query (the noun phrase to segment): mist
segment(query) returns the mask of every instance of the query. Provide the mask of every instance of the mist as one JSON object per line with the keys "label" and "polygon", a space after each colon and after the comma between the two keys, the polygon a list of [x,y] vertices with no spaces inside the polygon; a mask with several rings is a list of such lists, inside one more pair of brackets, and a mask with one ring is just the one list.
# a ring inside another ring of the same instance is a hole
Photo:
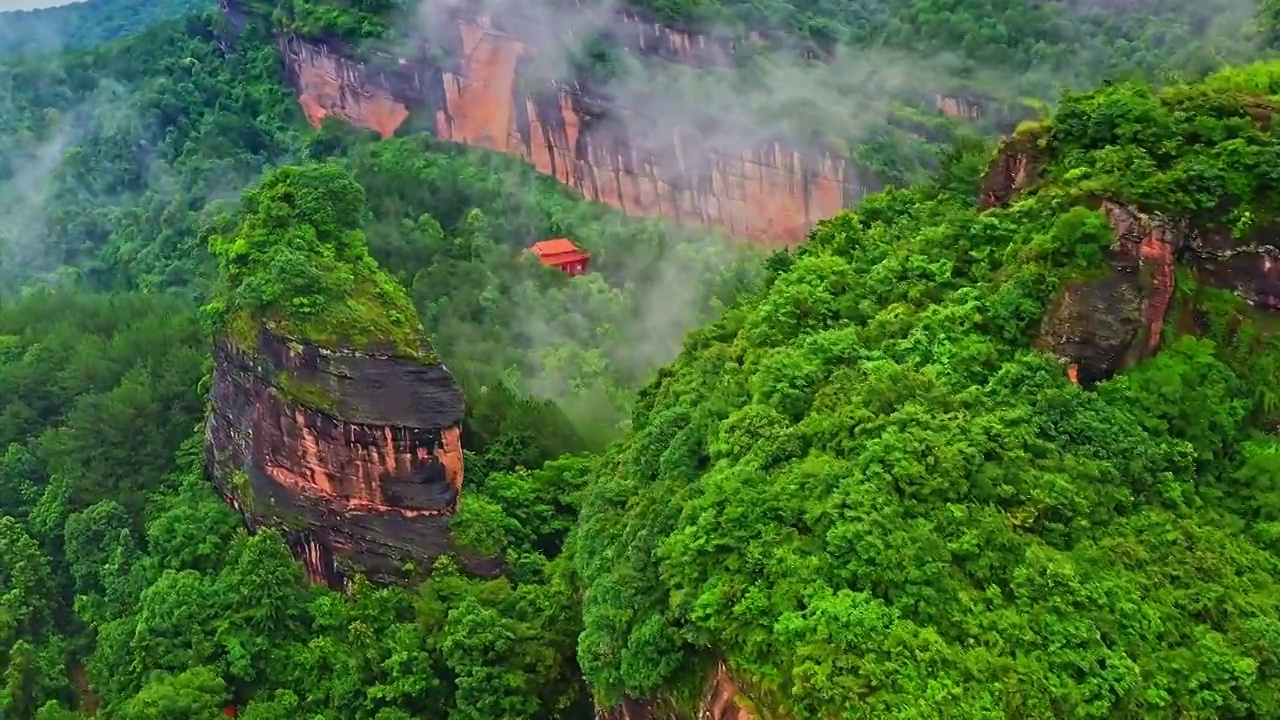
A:
{"label": "mist", "polygon": [[[847,51],[819,63],[796,53],[767,53],[739,45],[732,54],[728,48],[703,48],[696,67],[631,53],[617,54],[612,77],[597,79],[581,92],[607,106],[611,123],[623,124],[629,146],[661,167],[683,166],[694,172],[716,156],[731,158],[779,145],[813,154],[839,145],[854,146],[883,129],[896,101],[941,89],[959,66],[955,57],[938,56],[923,61],[903,53]],[[512,301],[518,310],[506,333],[526,349],[519,389],[560,404],[573,419],[587,425],[621,421],[631,394],[613,393],[604,381],[605,368],[628,380],[632,391],[677,356],[689,332],[714,320],[735,293],[759,278],[762,251],[710,228],[669,228],[667,242],[619,249],[594,246],[595,238],[570,237],[598,254],[594,268],[607,274],[575,278],[563,289],[530,284]],[[582,58],[597,37],[635,35],[635,25],[625,26],[618,3],[606,2],[583,7],[546,0],[480,0],[481,13],[506,20],[521,41],[532,49],[521,57],[523,83],[531,76],[547,83],[574,78]],[[476,5],[470,0],[427,0],[417,8],[418,42],[447,47],[458,29],[452,13]],[[531,192],[520,179],[510,179],[511,194]],[[582,327],[587,318],[611,318],[596,328]],[[605,311],[591,304],[613,304]]]}
{"label": "mist", "polygon": [[[608,107],[610,122],[624,125],[627,142],[640,156],[652,156],[658,166],[681,165],[694,171],[712,157],[730,157],[776,144],[799,150],[841,149],[844,156],[887,131],[890,118],[907,106],[929,113],[935,97],[962,93],[969,88],[998,88],[1011,97],[1036,96],[1050,112],[1060,90],[1096,86],[1110,60],[1105,51],[1082,47],[1076,65],[1063,66],[1061,58],[1024,67],[985,66],[952,53],[918,54],[884,48],[839,48],[821,60],[808,59],[798,48],[739,40],[698,46],[696,66],[629,53],[614,53],[607,77],[593,77],[582,93]],[[585,332],[571,310],[587,302],[588,287],[600,278],[576,278],[582,293],[558,292],[558,298],[519,298],[520,315],[508,333],[525,339],[530,357],[522,371],[529,390],[539,397],[581,405],[586,402],[618,403],[618,398],[602,399],[588,379],[603,360],[631,378],[647,378],[676,356],[688,332],[714,319],[718,300],[704,278],[740,265],[744,254],[741,242],[708,230],[697,239],[697,248],[674,242],[661,252],[635,253],[610,267],[609,284],[624,290],[629,309],[624,322],[598,328],[596,353],[571,358],[564,349]],[[521,56],[521,82],[574,82],[596,38],[636,37],[636,27],[623,19],[623,3],[612,0],[577,2],[550,0],[426,0],[417,7],[410,42],[448,48],[457,29],[455,14],[486,15],[530,49]],[[1166,35],[1149,37],[1134,29],[1134,49],[1164,58],[1183,51],[1190,38],[1225,38],[1250,10],[1248,0],[1143,4],[1144,0],[1078,0],[1065,4],[1059,23],[1114,22],[1118,5],[1137,13],[1156,12],[1175,21]],[[709,36],[734,37],[731,28],[703,28]],[[1208,54],[1230,59],[1210,41]],[[513,181],[512,192],[526,192]]]}
{"label": "mist", "polygon": [[[891,101],[952,85],[960,64],[956,56],[940,55],[922,58],[884,49],[862,51],[842,50],[824,61],[807,60],[798,52],[765,52],[763,43],[746,41],[732,51],[711,45],[698,48],[697,67],[629,53],[616,54],[616,72],[609,79],[595,81],[586,93],[605,102],[613,115],[625,123],[629,140],[638,151],[662,156],[670,153],[675,136],[686,159],[723,152],[735,153],[776,141],[814,145],[817,138],[858,142],[872,127],[886,120]],[[621,13],[624,4],[609,0],[584,6],[547,0],[426,0],[417,12],[422,35],[429,44],[444,44],[446,33],[457,33],[448,16],[463,7],[478,7],[481,13],[509,22],[520,41],[534,50],[522,56],[526,74],[541,78],[570,79],[594,38],[634,36],[635,26],[624,23]],[[709,34],[729,38],[729,30],[712,28]]]}
{"label": "mist", "polygon": [[[92,132],[95,124],[115,129],[134,123],[127,90],[114,81],[103,79],[93,92],[71,107],[61,112],[46,113],[42,136],[29,137],[28,143],[5,159],[10,172],[0,183],[0,281],[10,292],[24,284],[54,282],[62,269],[59,254],[51,249],[47,241],[50,230],[48,212],[50,197],[68,153]],[[0,106],[7,115],[15,112],[15,99],[7,92],[0,100]]]}

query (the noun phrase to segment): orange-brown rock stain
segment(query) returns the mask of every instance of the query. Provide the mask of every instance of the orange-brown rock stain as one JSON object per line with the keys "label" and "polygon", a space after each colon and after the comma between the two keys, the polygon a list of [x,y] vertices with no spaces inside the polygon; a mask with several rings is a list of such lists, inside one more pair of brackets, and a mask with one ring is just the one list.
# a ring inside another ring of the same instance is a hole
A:
{"label": "orange-brown rock stain", "polygon": [[[358,430],[352,425],[343,424],[346,442],[336,447],[318,437],[316,428],[311,425],[309,411],[297,405],[281,424],[284,438],[294,450],[294,467],[267,459],[263,469],[272,480],[302,496],[324,498],[329,506],[340,511],[387,512],[410,518],[440,515],[447,511],[435,509],[413,509],[396,506],[385,497],[382,487],[383,478],[411,473],[412,465],[409,455],[395,449],[394,428],[380,427],[379,443],[371,446],[356,442],[353,434]],[[463,459],[459,428],[447,428],[442,431],[443,445],[433,453],[445,468],[447,480],[456,492],[461,492],[463,480]],[[418,459],[425,460],[428,454],[426,448],[418,448]]]}
{"label": "orange-brown rock stain", "polygon": [[444,466],[449,483],[458,494],[462,492],[464,469],[460,427],[452,427],[442,430],[442,447],[434,453]]}
{"label": "orange-brown rock stain", "polygon": [[1151,271],[1151,287],[1147,297],[1145,311],[1148,335],[1144,354],[1148,357],[1154,355],[1160,344],[1163,324],[1175,290],[1175,264],[1174,251],[1179,241],[1171,236],[1166,228],[1159,227],[1154,229],[1143,240],[1140,246],[1140,261]]}
{"label": "orange-brown rock stain", "polygon": [[1176,264],[1175,251],[1182,244],[1184,229],[1174,227],[1164,219],[1146,216],[1134,208],[1109,201],[1103,201],[1101,207],[1117,238],[1115,247],[1119,252],[1136,257],[1140,271],[1146,276],[1148,287],[1144,288],[1143,317],[1146,335],[1140,357],[1151,357],[1159,348],[1165,319],[1174,294],[1176,279]]}
{"label": "orange-brown rock stain", "polygon": [[346,75],[346,63],[342,58],[326,53],[309,58],[308,62],[296,63],[294,67],[298,89],[298,101],[309,124],[318,129],[325,118],[333,116],[361,127],[375,131],[384,139],[389,139],[410,115],[405,105],[384,92],[375,92],[352,83]]}
{"label": "orange-brown rock stain", "polygon": [[1034,133],[1014,135],[1005,139],[1002,143],[983,178],[978,206],[982,209],[1007,206],[1017,194],[1027,189],[1036,182],[1040,167],[1044,160],[1037,146],[1039,137]]}
{"label": "orange-brown rock stain", "polygon": [[444,72],[444,83],[448,113],[437,113],[437,133],[441,138],[501,151],[512,151],[511,137],[514,127],[512,108],[516,78],[516,66],[519,59],[529,49],[525,45],[488,27],[487,19],[481,18],[476,23],[460,23],[464,71],[460,74]]}
{"label": "orange-brown rock stain", "polygon": [[755,720],[753,713],[742,705],[742,691],[738,684],[729,674],[723,662],[719,662],[704,695],[701,717],[710,720]]}
{"label": "orange-brown rock stain", "polygon": [[326,550],[309,533],[299,542],[295,542],[293,549],[295,556],[302,565],[306,573],[307,578],[313,585],[324,586],[328,585],[327,557]]}
{"label": "orange-brown rock stain", "polygon": [[81,713],[87,716],[95,716],[100,706],[100,699],[92,689],[87,671],[79,661],[71,661],[68,674],[76,693],[78,701],[77,706]]}
{"label": "orange-brown rock stain", "polygon": [[[740,686],[729,673],[725,663],[721,660],[708,674],[705,680],[695,717],[699,720],[756,720],[756,714],[749,708],[749,704]],[[685,720],[691,716],[689,710],[680,708],[667,696],[642,701],[628,698],[614,707],[598,711],[596,717],[600,720]]]}
{"label": "orange-brown rock stain", "polygon": [[[205,431],[206,462],[213,482],[231,506],[243,513],[248,529],[279,528],[311,580],[337,590],[347,587],[353,573],[363,572],[376,583],[402,582],[417,568],[427,568],[441,554],[455,554],[465,570],[490,578],[502,571],[501,562],[454,544],[448,518],[456,511],[464,482],[461,424],[466,411],[461,389],[444,366],[398,357],[371,349],[327,348],[282,337],[260,328],[258,342],[246,349],[220,336],[213,345],[215,359]],[[324,400],[309,404],[285,388],[306,386],[324,393]],[[295,385],[281,385],[287,376]]]}
{"label": "orange-brown rock stain", "polygon": [[976,120],[982,117],[982,107],[967,98],[954,96],[946,96],[939,94],[936,98],[936,108],[944,115],[951,118]]}

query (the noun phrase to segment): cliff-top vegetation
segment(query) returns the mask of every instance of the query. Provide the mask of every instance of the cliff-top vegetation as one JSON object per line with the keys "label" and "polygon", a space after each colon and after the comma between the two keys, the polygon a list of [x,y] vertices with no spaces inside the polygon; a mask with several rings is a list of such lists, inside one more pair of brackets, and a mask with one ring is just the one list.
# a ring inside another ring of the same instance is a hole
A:
{"label": "cliff-top vegetation", "polygon": [[[566,23],[583,6],[625,7],[638,10],[671,27],[745,35],[756,30],[770,33],[769,43],[793,52],[814,49],[823,54],[862,50],[907,51],[920,65],[916,73],[939,64],[1002,97],[1010,90],[1050,92],[1058,85],[1089,86],[1103,77],[1164,78],[1174,73],[1200,77],[1225,61],[1243,62],[1256,57],[1253,51],[1270,37],[1274,13],[1271,0],[1259,3],[1264,11],[1255,18],[1252,3],[1235,0],[1208,0],[1195,4],[1142,0],[1085,3],[1078,0],[944,0],[937,2],[866,0],[632,0],[536,0],[533,5],[557,10],[532,14],[564,18]],[[275,28],[316,38],[336,37],[358,44],[393,33],[412,34],[422,21],[420,8],[434,6],[385,0],[252,0],[246,5],[271,20]]]}
{"label": "cliff-top vegetation", "polygon": [[[1055,117],[1024,139],[1039,157],[1039,180],[1005,207],[977,210],[975,156],[934,185],[888,191],[821,225],[799,252],[776,258],[767,287],[691,337],[680,359],[642,392],[630,435],[600,460],[600,472],[586,490],[573,552],[585,585],[579,659],[590,684],[609,699],[667,693],[698,676],[708,657],[723,657],[755,702],[784,718],[1116,718],[1267,717],[1279,714],[1280,516],[1275,511],[1280,469],[1275,373],[1280,364],[1275,311],[1252,308],[1235,294],[1267,285],[1262,259],[1252,275],[1241,264],[1225,286],[1185,235],[1175,309],[1168,314],[1158,355],[1086,388],[1072,383],[1061,359],[1035,347],[1049,303],[1067,288],[1105,281],[1114,233],[1097,203],[1105,198],[1188,221],[1202,236],[1225,228],[1275,246],[1276,232],[1246,233],[1248,218],[1272,228],[1280,203],[1273,110],[1280,64],[1228,70],[1204,83],[1162,89],[1126,83],[1066,99]],[[1079,320],[1074,337],[1105,334],[1117,308],[1102,306]],[[1149,295],[1153,280],[1144,272],[1137,285]]]}
{"label": "cliff-top vegetation", "polygon": [[219,289],[204,310],[216,328],[244,348],[256,348],[259,330],[264,327],[278,336],[332,348],[378,349],[425,360],[434,359],[416,310],[402,287],[378,265],[369,252],[361,221],[365,211],[364,191],[347,170],[333,163],[275,168],[242,197],[242,207],[230,222],[234,229],[211,237],[208,246],[219,267]]}

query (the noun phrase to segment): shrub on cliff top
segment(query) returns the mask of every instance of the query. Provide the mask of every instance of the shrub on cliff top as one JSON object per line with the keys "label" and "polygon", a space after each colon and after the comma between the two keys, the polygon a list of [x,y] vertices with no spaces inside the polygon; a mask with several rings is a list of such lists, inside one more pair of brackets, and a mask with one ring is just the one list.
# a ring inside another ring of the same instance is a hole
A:
{"label": "shrub on cliff top", "polygon": [[215,326],[240,344],[253,346],[259,323],[278,334],[323,345],[389,349],[413,357],[420,356],[426,340],[416,312],[403,289],[370,256],[361,223],[365,192],[348,172],[334,163],[319,163],[302,166],[286,166],[269,173],[258,186],[244,193],[242,209],[230,222],[231,232],[214,234],[208,245],[220,268],[220,292],[205,309]]}

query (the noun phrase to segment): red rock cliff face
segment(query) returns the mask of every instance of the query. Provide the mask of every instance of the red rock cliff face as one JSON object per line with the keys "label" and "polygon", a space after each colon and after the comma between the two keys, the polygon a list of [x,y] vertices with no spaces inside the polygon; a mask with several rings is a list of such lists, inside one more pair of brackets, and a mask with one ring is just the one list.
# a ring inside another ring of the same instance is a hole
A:
{"label": "red rock cliff face", "polygon": [[939,94],[936,97],[936,108],[944,115],[954,118],[961,118],[974,120],[981,119],[984,114],[981,99],[964,96],[951,96]]}
{"label": "red rock cliff face", "polygon": [[[456,551],[449,538],[448,523],[462,491],[463,471],[460,425],[463,415],[462,393],[444,367],[366,353],[328,350],[279,338],[263,331],[258,351],[247,352],[220,341],[216,346],[206,450],[213,479],[229,502],[243,513],[250,527],[281,527],[312,579],[338,589],[352,570],[363,571],[378,582],[391,582],[403,577],[407,563],[424,570],[437,555]],[[464,565],[483,575],[499,569],[483,559],[463,557]]]}
{"label": "red rock cliff face", "polygon": [[[864,193],[864,182],[849,164],[829,152],[800,150],[772,142],[758,147],[728,148],[705,157],[688,157],[685,148],[693,144],[693,128],[671,127],[666,148],[635,148],[624,117],[610,117],[608,106],[579,85],[534,81],[526,69],[539,52],[514,34],[496,29],[489,17],[458,19],[452,26],[457,32],[442,49],[449,60],[440,68],[423,61],[396,58],[381,72],[349,60],[320,45],[294,37],[281,38],[280,46],[306,117],[317,127],[326,117],[336,117],[389,137],[413,113],[426,113],[440,138],[519,155],[538,169],[590,197],[635,215],[662,215],[680,222],[706,224],[763,243],[788,244],[801,240],[816,221],[841,211]],[[705,67],[722,62],[736,50],[734,41],[678,31],[624,13],[611,41],[619,49]]]}

